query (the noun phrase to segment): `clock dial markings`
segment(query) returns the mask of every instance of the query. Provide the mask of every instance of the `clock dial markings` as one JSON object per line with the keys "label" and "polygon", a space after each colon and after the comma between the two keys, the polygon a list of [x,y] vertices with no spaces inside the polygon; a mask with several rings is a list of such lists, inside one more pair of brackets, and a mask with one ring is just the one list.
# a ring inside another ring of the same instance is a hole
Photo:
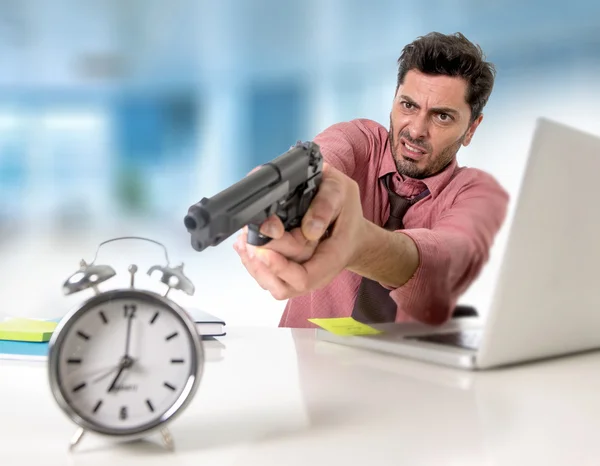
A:
{"label": "clock dial markings", "polygon": [[103,402],[103,400],[98,400],[98,401],[93,409],[93,411],[91,412],[96,413],[98,411]]}
{"label": "clock dial markings", "polygon": [[74,392],[76,392],[86,387],[87,384],[84,382],[76,386],[71,390]]}
{"label": "clock dial markings", "polygon": [[124,317],[126,318],[130,318],[128,317],[134,318],[137,310],[137,306],[135,304],[131,305],[127,304],[123,306],[124,312]]}
{"label": "clock dial markings", "polygon": [[165,383],[163,385],[173,391],[177,390],[176,389],[175,387],[167,382],[163,382]]}
{"label": "clock dial markings", "polygon": [[[190,364],[187,329],[170,309],[155,302],[146,302],[129,297],[102,302],[90,308],[70,331],[71,338],[65,342],[59,364],[60,377],[72,397],[69,401],[78,412],[91,423],[114,429],[133,429],[151,422],[164,413],[179,399],[180,387],[188,383],[188,365]],[[135,327],[135,317],[144,321],[143,328]],[[125,313],[125,318],[120,317],[118,313]],[[141,363],[140,369],[135,368]]]}

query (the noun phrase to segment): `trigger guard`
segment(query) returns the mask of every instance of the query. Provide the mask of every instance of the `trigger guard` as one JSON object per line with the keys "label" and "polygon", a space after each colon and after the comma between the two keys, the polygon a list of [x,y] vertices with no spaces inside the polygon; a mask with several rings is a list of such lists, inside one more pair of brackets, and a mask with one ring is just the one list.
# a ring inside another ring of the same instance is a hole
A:
{"label": "trigger guard", "polygon": [[273,239],[263,235],[255,228],[251,225],[248,229],[247,239],[247,243],[256,246],[263,246],[270,242]]}

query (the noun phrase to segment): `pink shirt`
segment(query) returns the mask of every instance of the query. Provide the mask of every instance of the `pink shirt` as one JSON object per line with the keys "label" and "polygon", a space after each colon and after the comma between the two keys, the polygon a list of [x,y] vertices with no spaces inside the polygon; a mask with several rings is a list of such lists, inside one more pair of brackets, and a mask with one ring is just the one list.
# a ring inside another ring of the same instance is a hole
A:
{"label": "pink shirt", "polygon": [[[391,296],[398,305],[396,321],[419,321],[431,324],[440,324],[449,319],[460,296],[477,277],[488,259],[490,247],[505,218],[509,197],[507,193],[492,176],[478,169],[460,167],[454,161],[441,173],[423,180],[402,177],[397,172],[390,149],[387,129],[374,121],[360,119],[333,125],[313,139],[319,145],[326,161],[356,181],[360,188],[364,217],[382,227],[389,216],[388,193],[379,178],[388,173],[395,172],[392,189],[401,196],[413,196],[428,187],[431,193],[409,208],[404,217],[404,233],[410,236],[416,244],[420,255],[420,265],[410,280],[401,287],[391,290]],[[315,327],[307,318],[350,317],[362,276],[344,270],[325,288],[288,300],[280,322],[281,327]]]}

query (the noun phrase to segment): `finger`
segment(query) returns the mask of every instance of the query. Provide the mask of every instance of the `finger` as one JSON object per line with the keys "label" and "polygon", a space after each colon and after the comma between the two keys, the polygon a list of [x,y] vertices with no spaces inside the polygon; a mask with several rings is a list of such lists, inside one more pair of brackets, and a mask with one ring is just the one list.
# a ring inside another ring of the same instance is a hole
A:
{"label": "finger", "polygon": [[[343,247],[357,240],[349,236],[352,229],[347,226],[351,218],[342,214],[335,218],[336,226],[332,231],[331,236],[320,242],[319,246],[309,260],[302,264],[305,268],[308,276],[312,278],[308,286],[312,289],[320,289],[336,277],[346,266],[348,259],[348,251]],[[351,194],[349,190],[344,196],[350,196]]]}
{"label": "finger", "polygon": [[239,253],[243,251],[250,259],[254,259],[255,255],[255,251],[257,247],[249,243],[248,242],[248,230],[245,226],[241,233],[238,237],[234,246]]}
{"label": "finger", "polygon": [[257,264],[253,262],[251,257],[246,246],[243,233],[237,237],[237,239],[233,246],[235,250],[240,258],[242,263],[246,269],[250,274],[257,282],[261,288],[266,289],[266,286],[260,276],[258,276]]}
{"label": "finger", "polygon": [[262,249],[270,250],[278,253],[292,261],[297,262],[304,262],[311,256],[317,244],[317,241],[308,241],[302,233],[301,229],[297,228],[289,232],[285,232],[281,237],[262,246]]}
{"label": "finger", "polygon": [[346,244],[342,242],[328,239],[320,243],[319,247],[315,251],[314,255],[308,260],[302,264],[306,274],[309,279],[306,285],[308,289],[314,290],[321,288],[330,282],[344,269],[345,263],[345,251],[340,250],[340,244]]}
{"label": "finger", "polygon": [[240,234],[237,236],[236,240],[233,245],[234,250],[240,255],[242,251],[246,253],[246,242],[245,238],[247,237],[247,230],[242,230]]}
{"label": "finger", "polygon": [[248,250],[253,248],[252,246],[246,247],[240,246],[237,241],[234,246],[244,266],[262,289],[269,291],[274,298],[280,300],[287,299],[294,295],[292,288],[268,268],[264,263],[259,260],[256,256],[252,257]]}
{"label": "finger", "polygon": [[302,231],[305,237],[309,240],[318,240],[324,233],[330,224],[336,219],[340,212],[343,204],[344,196],[344,184],[342,180],[335,169],[325,163],[323,173],[323,178],[318,191],[311,203],[302,221]]}
{"label": "finger", "polygon": [[281,237],[285,233],[285,229],[282,221],[277,215],[273,214],[262,223],[260,229],[260,233],[273,239],[277,239]]}
{"label": "finger", "polygon": [[261,288],[275,294],[283,295],[286,290],[286,284],[273,274],[266,266],[256,259],[251,258],[248,253],[242,250],[239,253],[242,263]]}
{"label": "finger", "polygon": [[274,251],[265,249],[258,249],[256,255],[257,259],[263,263],[272,273],[289,286],[294,294],[301,294],[308,291],[308,275],[306,269],[301,265],[287,259],[282,255]]}

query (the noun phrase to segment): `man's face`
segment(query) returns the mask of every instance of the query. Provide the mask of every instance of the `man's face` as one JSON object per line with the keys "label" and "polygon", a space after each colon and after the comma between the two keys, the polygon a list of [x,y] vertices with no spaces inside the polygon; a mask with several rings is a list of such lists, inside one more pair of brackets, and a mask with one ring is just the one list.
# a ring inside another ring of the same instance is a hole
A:
{"label": "man's face", "polygon": [[442,170],[451,162],[462,145],[467,146],[482,118],[482,114],[471,124],[471,110],[465,100],[467,84],[462,78],[455,77],[426,75],[416,70],[411,70],[406,74],[403,84],[397,89],[390,115],[390,132],[389,137],[393,156],[399,173],[406,176],[419,179],[434,175]]}

